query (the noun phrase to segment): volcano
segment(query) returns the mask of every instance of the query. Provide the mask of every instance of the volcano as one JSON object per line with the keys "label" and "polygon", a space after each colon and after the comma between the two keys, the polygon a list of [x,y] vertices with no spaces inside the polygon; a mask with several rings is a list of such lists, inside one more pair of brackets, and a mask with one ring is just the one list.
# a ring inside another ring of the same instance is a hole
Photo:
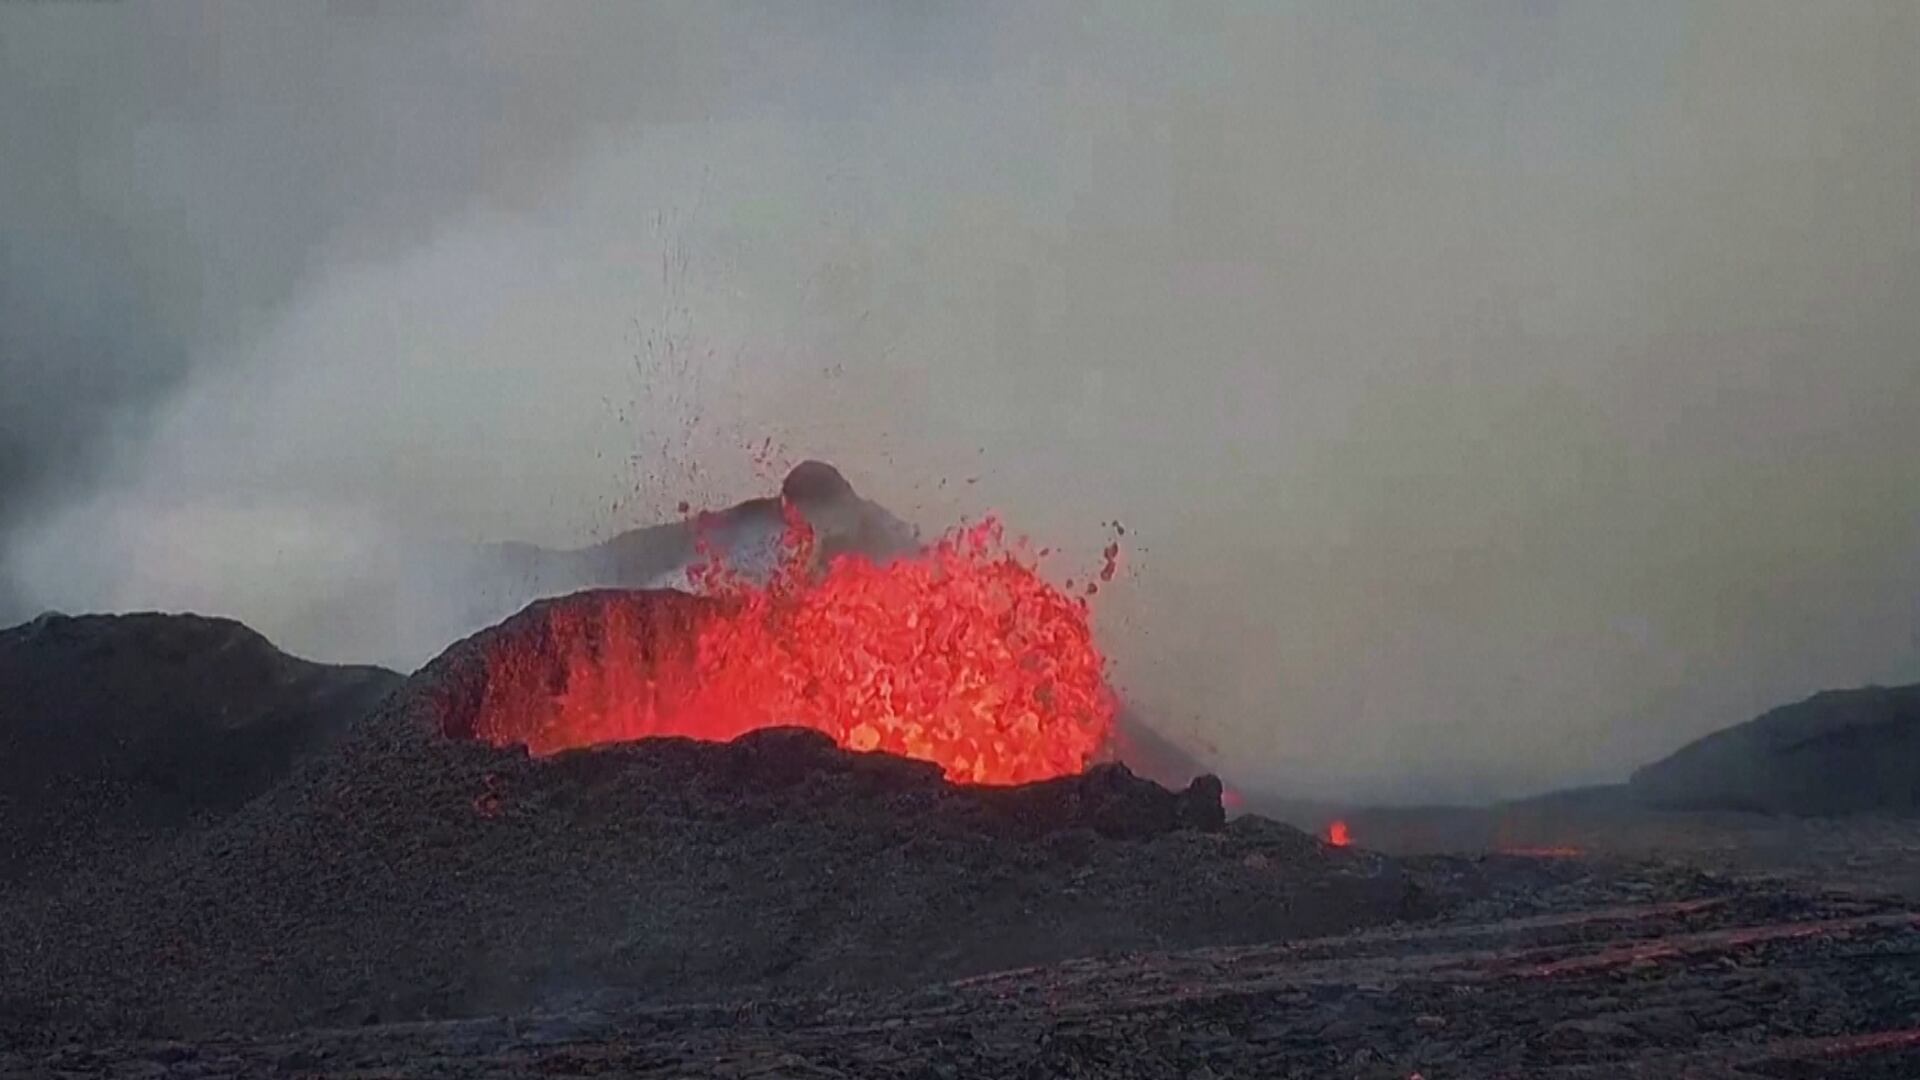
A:
{"label": "volcano", "polygon": [[1252,942],[1334,932],[1434,913],[1433,896],[1379,856],[1333,852],[1301,833],[1263,821],[1225,822],[1218,783],[1206,778],[1173,792],[1110,764],[1021,785],[954,784],[935,761],[851,748],[815,729],[765,726],[732,739],[656,737],[533,753],[524,741],[482,738],[495,708],[516,693],[536,697],[575,652],[532,646],[559,638],[592,650],[606,645],[586,628],[647,623],[676,632],[741,611],[718,598],[642,590],[588,592],[542,602],[455,645],[239,810],[175,839],[81,871],[42,897],[0,897],[0,940],[25,945],[0,952],[0,1044],[131,1029],[188,1034],[485,1014],[605,992],[660,1002],[801,991],[895,987],[1149,945]]}
{"label": "volcano", "polygon": [[[500,544],[434,589],[435,596],[468,595],[477,603],[440,642],[561,596],[593,593],[557,618],[513,621],[527,635],[493,657],[488,699],[465,711],[447,733],[542,754],[662,734],[721,740],[770,724],[818,729],[850,749],[877,749],[937,762],[955,781],[1007,783],[1074,773],[1095,762],[1124,761],[1135,773],[1177,790],[1210,769],[1152,727],[1105,684],[1103,658],[1090,632],[1086,592],[1056,587],[1039,573],[1036,553],[987,520],[925,544],[907,523],[865,498],[830,464],[809,460],[791,470],[776,494],[621,534],[592,548],[566,549]],[[1118,550],[1110,545],[1100,575],[1109,578]]]}
{"label": "volcano", "polygon": [[[773,1075],[804,1053],[822,1075],[1191,1075],[1201,1061],[1216,1075],[1340,1075],[1912,1076],[1915,917],[1907,904],[1589,856],[1381,854],[1371,817],[1320,838],[1249,813],[1229,822],[1211,776],[1169,789],[1105,758],[1185,770],[1179,752],[1113,705],[1081,600],[1055,589],[988,522],[892,558],[818,554],[787,496],[773,573],[744,570],[712,552],[683,569],[688,589],[596,589],[544,600],[454,645],[412,677],[298,662],[237,624],[183,615],[40,621],[0,634],[0,711],[19,750],[11,793],[94,792],[100,780],[136,777],[134,831],[80,849],[60,873],[0,885],[0,1075],[520,1074]],[[66,849],[87,838],[88,820],[5,814],[0,839]],[[1857,860],[1861,834],[1819,828],[1811,836]],[[1917,850],[1903,832],[1874,854]]]}

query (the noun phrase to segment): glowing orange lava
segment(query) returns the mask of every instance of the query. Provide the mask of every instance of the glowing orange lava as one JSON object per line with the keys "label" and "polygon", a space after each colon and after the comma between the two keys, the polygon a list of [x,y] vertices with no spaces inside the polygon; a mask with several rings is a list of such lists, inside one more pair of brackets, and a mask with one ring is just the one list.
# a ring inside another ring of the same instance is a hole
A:
{"label": "glowing orange lava", "polygon": [[1351,841],[1349,828],[1345,820],[1334,820],[1327,825],[1326,834],[1327,843],[1336,847],[1345,847],[1350,845]]}
{"label": "glowing orange lava", "polygon": [[712,552],[694,576],[707,597],[668,592],[591,594],[562,602],[537,629],[493,650],[471,734],[499,745],[523,743],[536,755],[605,742],[672,734],[720,741],[771,724],[813,727],[850,749],[886,751],[938,763],[955,781],[1019,783],[1082,771],[1109,736],[1116,708],[1083,601],[1044,581],[993,519],[950,534],[923,554],[879,566],[861,556],[842,556],[816,568],[812,530],[790,506],[782,568],[763,586],[740,579]]}

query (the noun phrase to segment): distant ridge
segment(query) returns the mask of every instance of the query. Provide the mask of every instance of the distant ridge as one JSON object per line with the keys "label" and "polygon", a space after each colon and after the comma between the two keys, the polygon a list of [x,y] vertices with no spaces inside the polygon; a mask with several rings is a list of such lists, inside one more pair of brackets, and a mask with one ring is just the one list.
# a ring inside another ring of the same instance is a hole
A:
{"label": "distant ridge", "polygon": [[1636,801],[1659,808],[1732,810],[1801,815],[1920,812],[1920,685],[1825,691],[1699,739],[1668,757],[1637,770],[1629,781]]}

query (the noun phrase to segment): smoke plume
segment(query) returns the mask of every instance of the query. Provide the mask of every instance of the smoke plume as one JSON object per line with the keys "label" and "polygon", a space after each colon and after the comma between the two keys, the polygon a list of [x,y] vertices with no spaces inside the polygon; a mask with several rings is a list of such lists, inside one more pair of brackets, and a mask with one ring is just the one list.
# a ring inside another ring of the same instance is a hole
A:
{"label": "smoke plume", "polygon": [[1920,12],[1901,0],[1683,3],[1489,0],[1463,4],[1067,4],[11,5],[0,11],[0,546],[0,622],[44,609],[184,608],[234,615],[309,656],[414,665],[433,652],[464,553],[488,540],[579,546],[696,506],[768,494],[788,462],[831,460],[867,495],[931,531],[993,508],[1083,573],[1120,520],[1129,574],[1101,597],[1100,627],[1128,696],[1170,734],[1242,780],[1316,795],[1474,798],[1613,776],[1689,738],[1823,686],[1920,680],[1920,479]]}

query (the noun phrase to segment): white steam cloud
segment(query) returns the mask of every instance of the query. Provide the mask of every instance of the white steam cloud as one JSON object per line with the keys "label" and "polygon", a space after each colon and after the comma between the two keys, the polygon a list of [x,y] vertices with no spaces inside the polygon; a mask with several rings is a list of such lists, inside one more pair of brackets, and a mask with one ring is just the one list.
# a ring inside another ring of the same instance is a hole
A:
{"label": "white steam cloud", "polygon": [[[1102,628],[1128,693],[1171,734],[1241,779],[1310,794],[1483,797],[1612,776],[1693,736],[1823,686],[1920,679],[1920,11],[1906,3],[1487,2],[1450,5],[688,5],[275,10],[102,5],[104,12],[5,10],[7,100],[40,92],[40,109],[0,106],[28,167],[7,184],[10,296],[64,296],[7,307],[9,362],[32,374],[1,393],[24,467],[0,470],[7,573],[21,610],[150,607],[227,612],[311,656],[412,664],[431,651],[434,562],[488,539],[580,545],[696,505],[765,494],[800,456],[834,461],[864,494],[931,530],[989,509],[1090,567],[1109,520],[1126,523],[1130,577],[1103,599]],[[141,370],[170,362],[150,386],[112,377],[84,414],[61,412],[93,373]],[[84,322],[104,344],[69,349]]]}

